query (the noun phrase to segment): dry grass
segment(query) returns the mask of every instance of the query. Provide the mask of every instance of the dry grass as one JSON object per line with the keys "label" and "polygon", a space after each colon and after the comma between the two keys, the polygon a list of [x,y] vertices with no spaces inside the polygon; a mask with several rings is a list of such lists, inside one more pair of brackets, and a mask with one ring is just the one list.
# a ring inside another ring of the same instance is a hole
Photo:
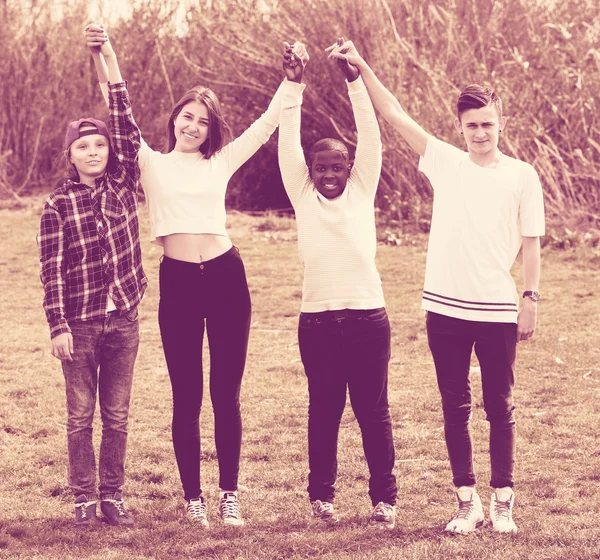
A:
{"label": "dry grass", "polygon": [[[544,250],[539,329],[533,340],[519,347],[517,398],[518,407],[517,520],[521,532],[515,537],[497,537],[488,527],[465,539],[445,537],[440,531],[454,507],[442,431],[440,405],[419,302],[426,250],[423,237],[405,238],[400,246],[379,246],[378,259],[393,329],[393,355],[390,373],[390,397],[395,432],[400,509],[405,518],[392,533],[372,533],[364,525],[371,506],[367,496],[367,473],[356,422],[348,409],[341,427],[338,507],[344,520],[332,530],[310,522],[306,492],[306,384],[298,353],[295,330],[300,300],[301,272],[297,259],[293,220],[273,217],[253,218],[239,214],[230,217],[230,235],[240,247],[247,267],[254,308],[248,363],[243,386],[244,441],[240,483],[247,526],[241,531],[227,530],[216,523],[217,471],[210,404],[207,399],[202,416],[204,454],[203,483],[214,522],[210,531],[201,533],[183,522],[182,496],[170,440],[171,396],[156,323],[158,250],[143,241],[145,265],[151,284],[141,311],[141,345],[134,382],[125,492],[137,522],[135,529],[122,531],[106,527],[80,532],[70,526],[71,499],[67,489],[64,384],[58,363],[48,354],[48,334],[42,310],[35,240],[39,208],[0,212],[0,235],[4,249],[0,258],[0,319],[2,339],[0,398],[0,558],[113,560],[201,558],[226,559],[324,558],[333,560],[384,559],[598,559],[600,528],[600,455],[597,444],[600,385],[600,311],[599,296],[600,254],[589,247],[565,251]],[[473,428],[476,440],[475,457],[482,495],[488,500],[487,426],[477,397]],[[147,239],[147,220],[142,218],[143,238]],[[480,392],[480,382],[474,377],[475,390]]]}

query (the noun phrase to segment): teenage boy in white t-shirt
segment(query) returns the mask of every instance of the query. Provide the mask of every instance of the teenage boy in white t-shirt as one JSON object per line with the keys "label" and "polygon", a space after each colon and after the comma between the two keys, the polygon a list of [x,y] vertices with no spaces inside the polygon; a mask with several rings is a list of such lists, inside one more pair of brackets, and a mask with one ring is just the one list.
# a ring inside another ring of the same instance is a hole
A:
{"label": "teenage boy in white t-shirt", "polygon": [[[481,501],[475,490],[469,421],[471,414],[471,397],[469,377],[470,358],[474,347],[481,367],[484,406],[490,426],[491,487],[490,520],[495,531],[513,533],[518,530],[512,518],[515,438],[514,406],[512,396],[516,342],[530,338],[535,330],[540,270],[540,236],[544,234],[544,215],[542,189],[537,173],[530,165],[501,153],[498,147],[499,135],[506,124],[500,99],[490,88],[471,84],[458,98],[456,128],[465,137],[467,153],[428,134],[406,113],[397,100],[380,82],[351,42],[329,47],[330,56],[345,59],[358,68],[375,106],[420,156],[419,168],[429,179],[435,192],[422,306],[427,312],[427,331],[442,400],[446,441],[458,503],[458,511],[445,530],[455,533],[469,533],[483,524],[484,516]],[[521,308],[510,270],[522,245],[523,251],[524,289]]]}

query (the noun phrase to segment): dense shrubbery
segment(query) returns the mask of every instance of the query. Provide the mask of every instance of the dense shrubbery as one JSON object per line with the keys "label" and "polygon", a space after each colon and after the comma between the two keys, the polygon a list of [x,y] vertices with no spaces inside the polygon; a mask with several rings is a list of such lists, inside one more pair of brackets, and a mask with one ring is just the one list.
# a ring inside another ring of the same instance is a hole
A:
{"label": "dense shrubbery", "polygon": [[[195,83],[209,84],[219,95],[232,128],[238,134],[263,111],[281,79],[280,48],[282,40],[303,40],[311,53],[303,111],[303,140],[306,147],[322,136],[340,136],[352,146],[356,137],[343,79],[322,51],[340,35],[353,39],[386,86],[394,92],[410,113],[428,130],[442,138],[460,144],[452,126],[456,95],[467,83],[478,82],[494,86],[503,99],[509,125],[502,139],[502,150],[532,163],[542,176],[549,213],[558,216],[582,216],[592,222],[600,219],[600,147],[599,122],[600,82],[600,22],[596,0],[563,1],[553,6],[528,0],[372,0],[201,0],[183,15],[166,0],[148,0],[128,18],[111,23],[109,31],[130,89],[135,115],[148,143],[161,148],[166,120],[173,100]],[[69,2],[59,20],[52,13],[52,2],[35,2],[26,12],[16,0],[0,0],[1,35],[0,192],[5,194],[50,190],[64,171],[55,163],[67,121],[89,113],[100,118],[106,115],[82,38],[82,29],[87,20],[85,0]],[[431,191],[426,181],[417,171],[417,159],[392,129],[383,124],[384,165],[378,203],[387,218],[427,228]],[[276,142],[271,141],[234,177],[228,192],[231,207],[261,209],[287,206],[276,161]]]}

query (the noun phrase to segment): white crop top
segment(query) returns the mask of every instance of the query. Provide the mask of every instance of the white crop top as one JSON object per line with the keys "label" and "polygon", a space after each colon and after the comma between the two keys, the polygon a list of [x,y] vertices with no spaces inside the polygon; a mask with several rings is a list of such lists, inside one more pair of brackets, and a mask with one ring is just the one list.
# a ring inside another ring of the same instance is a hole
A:
{"label": "white crop top", "polygon": [[227,236],[226,227],[225,195],[229,179],[241,165],[247,161],[270,137],[279,124],[281,89],[281,84],[265,112],[242,134],[209,159],[199,152],[187,153],[172,151],[166,154],[151,149],[143,139],[138,156],[141,175],[141,183],[146,194],[151,225],[151,242],[163,245],[162,237],[176,233],[206,233]]}

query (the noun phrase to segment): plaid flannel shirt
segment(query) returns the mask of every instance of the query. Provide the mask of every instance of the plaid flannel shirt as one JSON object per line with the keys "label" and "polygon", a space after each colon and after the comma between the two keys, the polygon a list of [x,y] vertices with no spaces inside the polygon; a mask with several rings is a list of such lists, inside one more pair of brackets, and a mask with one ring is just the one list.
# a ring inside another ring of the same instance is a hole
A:
{"label": "plaid flannel shirt", "polygon": [[129,310],[138,305],[146,289],[147,281],[142,265],[137,206],[137,189],[140,175],[137,159],[140,142],[139,131],[131,115],[131,109],[125,82],[110,85],[110,124],[114,155],[104,176],[96,179],[94,187],[68,180],[49,196],[44,206],[37,238],[41,269],[40,277],[44,288],[43,305],[50,328],[51,339],[64,332],[70,332],[69,321],[100,318],[106,315],[109,293],[118,310]]}

